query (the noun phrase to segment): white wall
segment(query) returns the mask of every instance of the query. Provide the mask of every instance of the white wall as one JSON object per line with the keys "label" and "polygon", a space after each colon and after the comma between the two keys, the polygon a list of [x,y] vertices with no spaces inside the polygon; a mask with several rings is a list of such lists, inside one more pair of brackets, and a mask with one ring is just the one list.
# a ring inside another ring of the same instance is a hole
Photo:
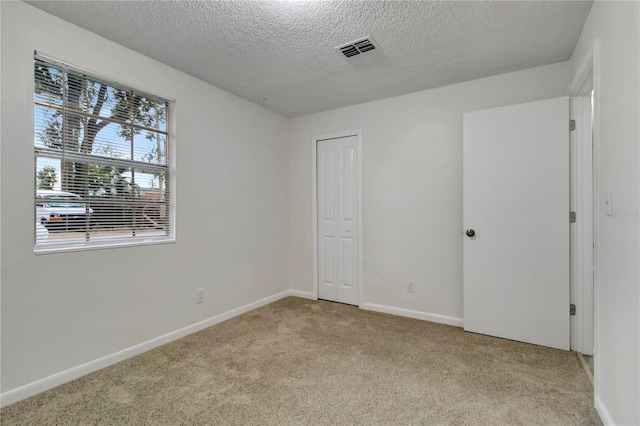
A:
{"label": "white wall", "polygon": [[[460,323],[463,314],[462,297],[462,113],[470,111],[566,95],[571,79],[569,62],[555,64],[506,74],[292,119],[289,161],[289,281],[292,288],[309,292],[313,291],[312,218],[312,137],[351,130],[362,130],[363,152],[363,230],[364,302],[448,317],[442,319],[451,323]],[[405,293],[406,279],[416,279],[416,294]]]}
{"label": "white wall", "polygon": [[640,204],[640,78],[639,53],[640,2],[605,2],[595,1],[571,60],[572,69],[575,73],[587,56],[595,39],[599,39],[599,91],[597,105],[599,109],[597,139],[599,144],[598,159],[598,191],[602,202],[605,192],[612,191],[614,215],[606,216],[604,204],[600,201],[596,214],[599,230],[597,237],[597,288],[595,382],[596,405],[604,421],[620,425],[640,425],[640,246],[640,222],[637,215]]}
{"label": "white wall", "polygon": [[[1,2],[2,100],[1,216],[2,250],[1,292],[2,392],[10,390],[285,290],[287,286],[287,119],[38,10],[22,2]],[[33,55],[34,49],[141,89],[175,98],[177,141],[177,243],[171,244],[34,256],[33,251],[33,198],[34,176],[33,141]],[[196,306],[194,289],[202,287],[206,292],[206,302]]]}

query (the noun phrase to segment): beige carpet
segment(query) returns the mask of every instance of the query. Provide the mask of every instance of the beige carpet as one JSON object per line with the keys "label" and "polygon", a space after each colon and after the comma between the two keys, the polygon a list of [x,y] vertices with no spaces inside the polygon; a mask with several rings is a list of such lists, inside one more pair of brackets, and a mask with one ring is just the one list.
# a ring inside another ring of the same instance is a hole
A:
{"label": "beige carpet", "polygon": [[551,349],[463,332],[459,328],[364,311],[352,306],[293,298],[287,298],[5,408],[0,411],[2,424],[41,425],[128,425],[137,424],[160,425],[302,425],[375,424],[394,425],[424,424],[485,425],[580,425],[601,424],[592,405],[592,387],[574,353]]}

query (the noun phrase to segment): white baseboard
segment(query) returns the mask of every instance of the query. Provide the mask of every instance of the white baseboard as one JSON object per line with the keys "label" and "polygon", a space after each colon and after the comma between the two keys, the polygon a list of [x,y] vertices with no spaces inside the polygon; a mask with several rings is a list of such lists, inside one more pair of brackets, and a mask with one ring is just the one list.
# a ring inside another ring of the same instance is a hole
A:
{"label": "white baseboard", "polygon": [[602,421],[605,426],[615,426],[615,423],[612,418],[610,413],[602,401],[598,396],[594,396],[594,405]]}
{"label": "white baseboard", "polygon": [[318,300],[316,295],[312,292],[308,292],[299,290],[288,290],[287,295],[288,296],[292,296],[297,297],[314,300]]}
{"label": "white baseboard", "polygon": [[313,294],[294,290],[286,290],[199,322],[130,347],[114,353],[60,372],[47,377],[0,394],[0,406],[5,406],[37,394],[122,361],[204,329],[265,305],[289,296],[312,298]]}
{"label": "white baseboard", "polygon": [[388,314],[417,319],[460,327],[463,327],[463,319],[424,312],[389,306],[369,303],[363,303],[360,307],[361,309],[384,313]]}

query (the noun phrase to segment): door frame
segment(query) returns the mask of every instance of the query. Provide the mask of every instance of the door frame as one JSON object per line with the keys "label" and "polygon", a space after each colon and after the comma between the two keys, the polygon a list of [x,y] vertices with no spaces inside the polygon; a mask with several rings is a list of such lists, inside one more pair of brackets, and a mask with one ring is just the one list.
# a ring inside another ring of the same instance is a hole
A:
{"label": "door frame", "polygon": [[570,260],[571,264],[570,285],[570,303],[577,305],[575,315],[571,316],[571,349],[587,355],[593,355],[594,336],[593,313],[593,216],[594,212],[593,203],[593,156],[591,102],[591,88],[592,82],[589,78],[579,96],[571,97],[571,119],[575,121],[576,125],[570,136],[571,147],[570,152],[571,171],[570,186],[571,211],[576,212],[577,220],[570,224]]}
{"label": "door frame", "polygon": [[358,193],[358,210],[357,214],[358,224],[358,263],[357,267],[359,272],[358,291],[358,306],[361,307],[364,300],[363,293],[363,232],[362,213],[363,209],[362,202],[362,162],[362,139],[360,130],[355,130],[317,136],[313,137],[311,146],[312,154],[312,212],[313,244],[313,291],[314,299],[318,299],[319,294],[318,277],[318,219],[317,214],[318,202],[317,179],[317,146],[319,141],[334,139],[338,139],[355,136],[356,138],[358,161],[357,159],[358,169],[358,183],[357,187]]}
{"label": "door frame", "polygon": [[[591,138],[586,137],[588,128],[580,128],[580,118],[572,107],[571,118],[577,120],[575,136],[572,131],[572,142],[576,145],[570,161],[584,162],[589,153],[585,148],[585,144],[591,143],[591,173],[583,167],[576,167],[575,180],[571,185],[571,191],[574,191],[577,213],[577,226],[571,239],[572,261],[571,292],[571,303],[576,304],[576,315],[572,319],[571,349],[580,352],[592,352],[584,346],[589,342],[584,333],[589,332],[589,323],[593,328],[594,373],[597,372],[597,362],[599,302],[598,267],[598,239],[599,221],[598,208],[600,204],[598,179],[599,113],[599,40],[596,39],[583,62],[575,75],[570,87],[569,93],[572,98],[584,96],[587,91],[593,90],[593,98],[591,122]],[[586,304],[593,304],[593,317],[584,314]],[[592,293],[586,286],[591,280],[582,279],[590,274],[593,278],[593,289]],[[591,259],[585,254],[592,250]],[[585,214],[586,210],[591,210],[589,214]],[[594,374],[596,382],[598,376]]]}

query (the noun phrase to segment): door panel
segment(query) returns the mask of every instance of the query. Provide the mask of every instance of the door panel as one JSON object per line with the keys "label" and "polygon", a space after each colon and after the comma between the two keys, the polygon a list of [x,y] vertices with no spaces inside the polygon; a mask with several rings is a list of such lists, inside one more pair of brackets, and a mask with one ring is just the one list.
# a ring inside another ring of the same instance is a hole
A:
{"label": "door panel", "polygon": [[[359,300],[358,296],[359,274],[359,226],[358,161],[357,136],[317,141],[318,225],[319,256],[318,263],[319,298],[357,305]],[[332,270],[336,276],[328,277],[328,265],[334,265]]]}
{"label": "door panel", "polygon": [[337,178],[336,168],[337,152],[337,146],[334,142],[328,141],[318,145],[318,153],[317,157],[318,165],[318,227],[319,245],[318,250],[319,292],[322,298],[333,299],[338,297],[337,274],[337,252],[338,228],[336,200]]}
{"label": "door panel", "polygon": [[323,245],[324,249],[323,254],[323,268],[321,268],[324,274],[321,281],[327,284],[335,284],[336,281],[335,276],[335,244],[334,242],[335,238],[331,237],[323,237]]}
{"label": "door panel", "polygon": [[354,185],[355,160],[354,149],[356,147],[350,146],[344,146],[341,150],[341,159],[343,168],[342,173],[342,183],[341,188],[342,192],[341,219],[344,222],[354,222],[354,200],[356,193]]}
{"label": "door panel", "polygon": [[330,146],[323,150],[321,159],[323,166],[323,176],[324,176],[322,188],[326,193],[322,196],[324,203],[324,207],[322,210],[324,213],[323,219],[326,221],[332,221],[335,219],[336,207],[335,205],[336,201],[335,192],[336,188],[335,157],[335,146]]}
{"label": "door panel", "polygon": [[354,253],[354,243],[353,238],[343,238],[341,239],[342,243],[341,250],[343,255],[343,259],[342,282],[343,287],[353,287],[354,283]]}
{"label": "door panel", "polygon": [[475,237],[463,236],[464,270],[464,330],[563,349],[569,349],[569,171],[568,98],[560,98],[469,113],[464,115],[464,229],[474,229]]}

